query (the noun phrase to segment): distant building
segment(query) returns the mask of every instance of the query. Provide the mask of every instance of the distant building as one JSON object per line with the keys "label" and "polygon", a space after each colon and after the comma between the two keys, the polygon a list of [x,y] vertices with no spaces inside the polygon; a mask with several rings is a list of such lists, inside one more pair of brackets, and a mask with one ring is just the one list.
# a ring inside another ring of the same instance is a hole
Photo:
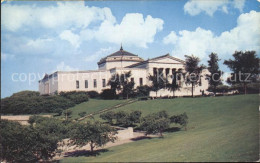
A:
{"label": "distant building", "polygon": [[[52,94],[67,91],[96,91],[100,93],[103,89],[107,89],[111,87],[107,84],[112,75],[116,73],[121,74],[130,71],[132,72],[131,80],[135,82],[135,87],[144,85],[148,85],[151,83],[148,79],[149,74],[154,75],[152,74],[159,72],[164,74],[162,75],[169,77],[177,71],[180,70],[184,71],[185,61],[171,56],[168,54],[157,57],[152,59],[144,60],[138,56],[129,52],[125,51],[121,46],[120,50],[102,59],[97,63],[99,68],[98,70],[80,71],[58,71],[51,74],[46,74],[43,79],[39,81],[39,90],[40,94]],[[205,78],[205,74],[209,72],[205,69],[202,73],[202,77],[199,84],[195,88],[194,95],[202,95],[201,90],[205,92],[208,87],[208,82]],[[175,92],[175,96],[191,96],[191,85],[187,85],[183,82],[180,82],[181,86],[182,86],[180,90]],[[174,94],[172,92],[166,89],[163,89],[157,92],[157,97],[164,96],[171,96]],[[156,96],[155,92],[150,92],[150,96]]]}

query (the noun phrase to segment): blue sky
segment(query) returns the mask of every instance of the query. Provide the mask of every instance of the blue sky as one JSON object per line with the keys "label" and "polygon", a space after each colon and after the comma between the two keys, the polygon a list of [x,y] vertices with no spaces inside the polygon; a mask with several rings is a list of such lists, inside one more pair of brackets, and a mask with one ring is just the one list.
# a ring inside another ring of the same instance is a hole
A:
{"label": "blue sky", "polygon": [[208,56],[211,52],[216,52],[221,59],[220,63],[222,71],[229,72],[228,68],[222,64],[224,60],[230,58],[235,50],[255,50],[259,56],[260,48],[260,21],[259,2],[255,0],[232,0],[210,1],[201,0],[197,1],[182,1],[178,0],[172,1],[156,1],[106,1],[50,2],[46,1],[40,2],[35,1],[21,2],[16,1],[10,2],[4,2],[1,6],[2,10],[1,17],[1,94],[2,98],[22,90],[38,90],[38,81],[43,77],[44,73],[51,73],[57,70],[86,70],[97,69],[97,63],[99,59],[120,49],[121,42],[124,49],[146,59],[169,53],[173,56],[178,57],[183,59],[185,55],[193,54],[201,58],[201,63],[207,64]]}

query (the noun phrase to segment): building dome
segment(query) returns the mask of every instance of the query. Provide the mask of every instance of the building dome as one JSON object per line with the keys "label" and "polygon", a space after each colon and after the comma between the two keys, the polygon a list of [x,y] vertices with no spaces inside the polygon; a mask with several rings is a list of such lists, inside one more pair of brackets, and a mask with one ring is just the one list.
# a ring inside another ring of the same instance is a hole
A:
{"label": "building dome", "polygon": [[144,60],[137,55],[131,53],[124,50],[123,51],[122,45],[120,49],[120,50],[113,53],[104,58],[103,58],[97,63],[99,67],[99,69],[109,69],[117,67],[124,67],[144,61]]}

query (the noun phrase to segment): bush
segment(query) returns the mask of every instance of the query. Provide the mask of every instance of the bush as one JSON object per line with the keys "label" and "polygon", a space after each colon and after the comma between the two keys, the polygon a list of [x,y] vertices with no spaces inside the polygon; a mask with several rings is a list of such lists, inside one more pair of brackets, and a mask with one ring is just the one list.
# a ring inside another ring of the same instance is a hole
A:
{"label": "bush", "polygon": [[149,96],[150,89],[149,86],[145,85],[143,86],[138,86],[137,88],[137,92],[136,93],[138,97]]}
{"label": "bush", "polygon": [[188,123],[188,117],[185,111],[183,114],[178,115],[174,115],[170,117],[171,122],[174,123],[179,124],[183,127],[185,127],[185,131]]}
{"label": "bush", "polygon": [[104,89],[100,95],[101,98],[104,99],[118,99],[118,97],[115,92],[114,90],[110,89]]}
{"label": "bush", "polygon": [[89,91],[87,92],[90,98],[99,98],[99,96],[100,96],[98,92],[94,91]]}
{"label": "bush", "polygon": [[87,92],[81,91],[77,92],[75,91],[72,91],[68,92],[60,92],[60,94],[59,95],[66,98],[71,100],[72,101],[76,104],[80,104],[80,103],[88,101],[88,96]]}
{"label": "bush", "polygon": [[11,97],[9,97],[1,99],[1,113],[4,114],[29,114],[50,113],[57,113],[57,115],[61,115],[62,110],[64,110],[82,102],[88,101],[88,96],[86,92],[61,92],[60,95],[45,96],[41,96],[40,97],[39,92],[31,91],[24,91],[13,94]]}
{"label": "bush", "polygon": [[109,111],[107,112],[106,112],[100,115],[100,118],[104,120],[108,121],[108,123],[112,125],[113,123],[113,119],[117,118],[116,117],[116,114],[114,112],[110,111]]}
{"label": "bush", "polygon": [[146,132],[146,134],[154,134],[159,133],[162,138],[163,136],[162,132],[170,127],[170,121],[168,117],[168,115],[166,111],[160,111],[162,112],[154,113],[150,114],[143,118],[142,119],[140,126],[140,128]]}
{"label": "bush", "polygon": [[0,155],[1,161],[5,160],[7,162],[37,162],[40,160],[43,162],[53,157],[58,146],[58,142],[62,140],[62,135],[66,135],[67,131],[63,131],[62,123],[52,118],[44,118],[47,119],[38,124],[36,123],[35,127],[29,126],[23,126],[16,122],[12,122],[5,120],[1,120],[0,123],[1,132],[0,133]]}
{"label": "bush", "polygon": [[85,115],[88,113],[85,112],[81,112],[77,114],[81,117],[87,116]]}

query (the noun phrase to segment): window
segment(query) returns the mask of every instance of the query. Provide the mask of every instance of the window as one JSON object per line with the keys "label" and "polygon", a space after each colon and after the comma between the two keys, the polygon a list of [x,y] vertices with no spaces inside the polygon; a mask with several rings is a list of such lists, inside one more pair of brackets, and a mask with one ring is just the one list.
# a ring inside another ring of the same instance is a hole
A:
{"label": "window", "polygon": [[131,78],[131,82],[134,82],[134,78]]}
{"label": "window", "polygon": [[88,80],[85,80],[85,88],[88,88]]}
{"label": "window", "polygon": [[143,84],[143,78],[140,78],[139,81],[141,87]]}
{"label": "window", "polygon": [[76,83],[76,87],[78,90],[79,86],[79,81],[77,79]]}
{"label": "window", "polygon": [[102,79],[102,83],[103,87],[106,87],[106,80],[104,79]]}
{"label": "window", "polygon": [[95,78],[93,84],[94,84],[94,88],[98,87],[97,86],[97,82]]}

